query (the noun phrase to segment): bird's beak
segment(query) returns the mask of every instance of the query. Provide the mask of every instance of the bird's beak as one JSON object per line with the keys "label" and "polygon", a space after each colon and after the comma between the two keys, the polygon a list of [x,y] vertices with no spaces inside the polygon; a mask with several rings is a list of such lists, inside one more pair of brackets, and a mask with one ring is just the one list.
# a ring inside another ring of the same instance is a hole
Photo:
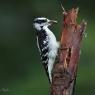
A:
{"label": "bird's beak", "polygon": [[49,22],[47,23],[52,24],[56,24],[58,22],[54,20],[49,20]]}

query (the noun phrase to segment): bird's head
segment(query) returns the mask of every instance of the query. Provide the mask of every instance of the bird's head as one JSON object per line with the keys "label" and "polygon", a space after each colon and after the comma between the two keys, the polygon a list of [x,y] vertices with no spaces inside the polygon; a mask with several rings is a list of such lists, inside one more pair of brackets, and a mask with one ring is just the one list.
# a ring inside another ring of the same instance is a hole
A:
{"label": "bird's head", "polygon": [[40,18],[36,18],[35,17],[34,22],[33,24],[35,29],[40,31],[43,27],[47,27],[53,25],[51,24],[56,23],[58,22],[54,20],[50,20],[44,17],[38,17]]}

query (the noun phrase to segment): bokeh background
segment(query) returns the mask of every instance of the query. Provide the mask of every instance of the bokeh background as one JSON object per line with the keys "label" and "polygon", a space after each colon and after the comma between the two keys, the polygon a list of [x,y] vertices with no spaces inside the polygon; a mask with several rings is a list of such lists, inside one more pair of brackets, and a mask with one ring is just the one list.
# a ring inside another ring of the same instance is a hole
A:
{"label": "bokeh background", "polygon": [[[52,32],[53,30],[58,40],[59,38],[62,27],[62,11],[60,5],[60,0],[1,0],[0,3],[0,95],[49,95],[49,84],[42,65],[41,66],[40,58],[36,44],[35,30],[33,28],[33,19],[36,17],[43,16],[52,19],[58,20],[58,24],[57,24],[51,28]],[[63,5],[66,9],[69,9],[76,6],[80,7],[80,10],[78,20],[77,20],[79,24],[82,19],[84,19],[88,22],[87,29],[87,37],[83,39],[81,51],[81,56],[80,58],[78,72],[76,86],[75,95],[95,95],[95,41],[95,2],[92,0],[65,0],[61,0]]]}

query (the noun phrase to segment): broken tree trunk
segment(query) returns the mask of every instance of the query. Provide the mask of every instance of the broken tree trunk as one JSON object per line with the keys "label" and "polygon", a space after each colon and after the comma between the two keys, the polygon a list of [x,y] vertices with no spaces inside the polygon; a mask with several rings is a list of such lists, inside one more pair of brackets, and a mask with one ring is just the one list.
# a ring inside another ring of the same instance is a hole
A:
{"label": "broken tree trunk", "polygon": [[61,35],[60,44],[61,42],[61,49],[60,47],[58,55],[57,60],[57,62],[56,60],[55,65],[53,69],[53,73],[52,75],[53,79],[51,87],[51,95],[73,95],[74,90],[75,82],[77,71],[78,63],[80,55],[80,47],[81,43],[85,30],[86,26],[86,22],[84,20],[79,26],[76,22],[78,12],[78,8],[74,9],[73,7],[72,9],[66,12],[66,10],[63,14],[63,24],[62,28],[63,27]]}

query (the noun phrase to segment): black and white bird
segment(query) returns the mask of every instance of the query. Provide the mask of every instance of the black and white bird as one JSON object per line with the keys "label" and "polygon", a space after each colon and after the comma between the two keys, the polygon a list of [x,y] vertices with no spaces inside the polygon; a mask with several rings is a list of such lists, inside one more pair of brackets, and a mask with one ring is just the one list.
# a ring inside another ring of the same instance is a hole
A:
{"label": "black and white bird", "polygon": [[46,19],[48,18],[42,17],[38,17],[40,18],[35,18],[34,21],[33,26],[34,24],[34,27],[36,30],[37,46],[38,47],[41,57],[42,63],[46,71],[46,73],[49,79],[50,83],[52,83],[52,76],[51,73],[52,75],[52,70],[55,59],[56,58],[59,46],[59,42],[57,41],[55,36],[52,31],[47,27],[51,26],[53,23],[57,23],[57,21]]}

